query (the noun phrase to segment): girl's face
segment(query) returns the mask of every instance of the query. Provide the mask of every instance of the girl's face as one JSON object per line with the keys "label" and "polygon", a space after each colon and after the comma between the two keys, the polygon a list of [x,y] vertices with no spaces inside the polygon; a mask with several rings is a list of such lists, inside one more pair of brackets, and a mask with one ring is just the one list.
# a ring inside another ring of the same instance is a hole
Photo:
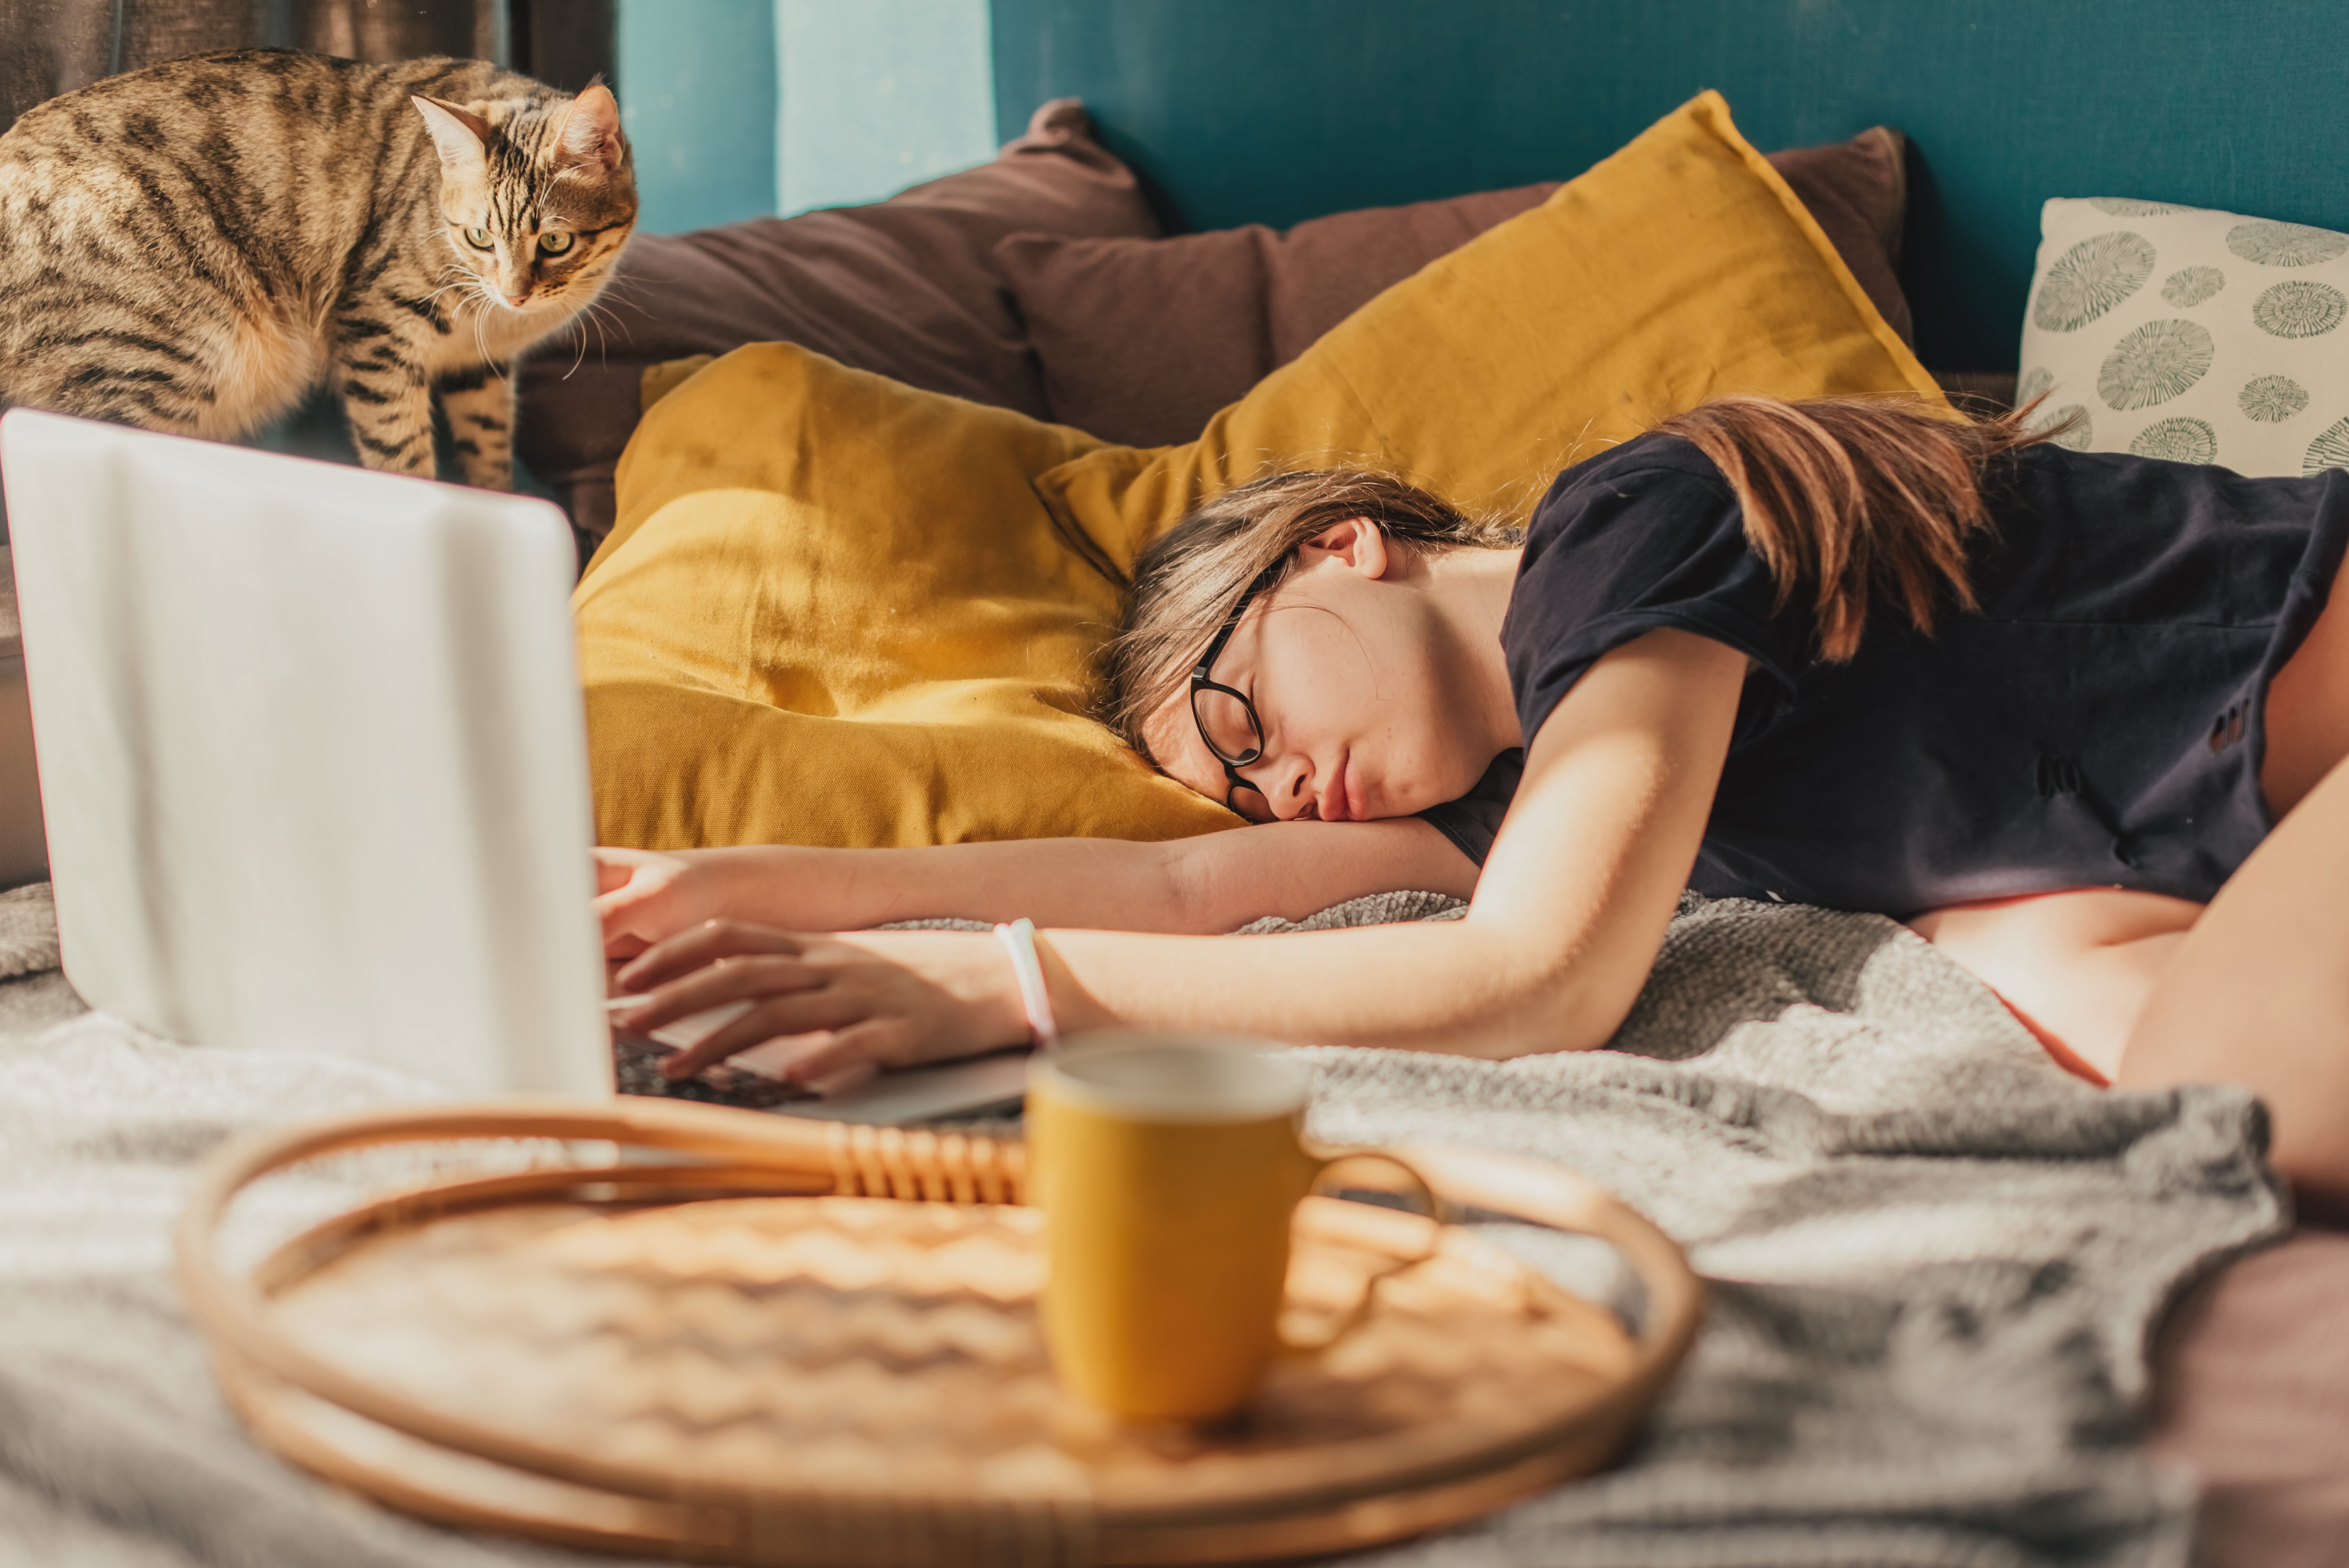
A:
{"label": "girl's face", "polygon": [[[1248,697],[1262,729],[1263,756],[1237,770],[1257,793],[1231,790],[1231,780],[1199,731],[1188,689],[1179,689],[1145,728],[1150,746],[1170,777],[1259,820],[1360,820],[1406,816],[1467,793],[1490,760],[1472,720],[1480,712],[1468,660],[1460,657],[1433,594],[1425,562],[1408,549],[1394,547],[1365,519],[1335,525],[1299,550],[1299,566],[1277,589],[1251,602],[1208,673],[1211,679]],[[1214,735],[1228,752],[1254,743],[1243,718],[1232,731],[1229,705]]]}

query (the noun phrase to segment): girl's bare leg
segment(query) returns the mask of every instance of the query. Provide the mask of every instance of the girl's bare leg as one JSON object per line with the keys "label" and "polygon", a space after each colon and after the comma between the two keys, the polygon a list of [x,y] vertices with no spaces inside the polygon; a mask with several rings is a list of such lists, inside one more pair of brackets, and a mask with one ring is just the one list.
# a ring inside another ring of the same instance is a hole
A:
{"label": "girl's bare leg", "polygon": [[2204,906],[2164,895],[2109,889],[2083,889],[1942,908],[1910,919],[1910,926],[1993,990],[2059,1064],[2093,1082],[2110,1082],[2116,1073],[2128,1037],[2162,968]]}
{"label": "girl's bare leg", "polygon": [[2264,710],[2266,743],[2260,782],[2278,827],[2208,906],[2141,892],[2084,890],[1933,911],[1909,923],[1998,993],[2058,1061],[2130,1088],[2222,1081],[2248,1086],[2266,1100],[2276,1126],[2275,1165],[2320,1205],[2349,1213],[2349,920],[2336,911],[2349,879],[2349,560],[2342,563],[2324,612],[2270,686]]}
{"label": "girl's bare leg", "polygon": [[2116,1082],[2124,1088],[2222,1082],[2247,1086],[2265,1100],[2274,1125],[2273,1163],[2316,1207],[2349,1213],[2349,764],[2336,765],[2292,810],[2230,880],[2166,962],[2122,1053]]}

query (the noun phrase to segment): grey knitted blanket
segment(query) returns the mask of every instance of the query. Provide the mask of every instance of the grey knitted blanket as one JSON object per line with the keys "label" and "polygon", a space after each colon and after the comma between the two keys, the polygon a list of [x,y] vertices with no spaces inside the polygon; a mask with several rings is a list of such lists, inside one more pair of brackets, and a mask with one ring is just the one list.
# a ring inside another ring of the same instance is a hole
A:
{"label": "grey knitted blanket", "polygon": [[[1985,991],[1889,921],[1723,902],[1687,909],[1615,1051],[1491,1064],[1374,1051],[1323,1050],[1315,1131],[1347,1142],[1445,1141],[1554,1158],[1616,1190],[1682,1242],[1713,1284],[1712,1311],[1693,1357],[1622,1466],[1457,1532],[1360,1558],[1381,1568],[2183,1564],[2192,1501],[2184,1478],[2153,1473],[2134,1449],[2152,1317],[2189,1274],[2283,1228],[2255,1105],[2230,1089],[2133,1095],[2093,1090],[2061,1074]],[[232,1130],[420,1092],[418,1083],[357,1064],[174,1046],[93,1014],[34,1026],[75,1006],[53,974],[0,983],[0,1563],[81,1568],[194,1568],[194,1564],[398,1568],[601,1562],[434,1529],[337,1496],[256,1449],[221,1407],[166,1277],[165,1232],[194,1161]],[[1620,1288],[1603,1250],[1519,1227],[1503,1235],[1589,1295]],[[1397,894],[1331,911],[1314,924],[1442,916],[1443,900]],[[0,906],[0,971],[8,965],[22,910]]]}

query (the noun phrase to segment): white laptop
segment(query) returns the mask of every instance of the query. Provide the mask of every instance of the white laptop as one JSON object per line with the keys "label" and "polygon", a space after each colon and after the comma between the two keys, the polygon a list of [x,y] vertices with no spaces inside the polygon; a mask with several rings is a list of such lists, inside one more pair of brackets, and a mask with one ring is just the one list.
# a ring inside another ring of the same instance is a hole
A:
{"label": "white laptop", "polygon": [[[614,1072],[589,850],[593,837],[582,708],[567,600],[576,565],[568,525],[546,502],[18,409],[0,419],[0,449],[48,849],[66,975],[90,1006],[190,1043],[343,1054],[420,1074],[456,1092],[610,1093]],[[789,1108],[847,1119],[891,1121],[946,1115],[1019,1098],[1025,1063],[1016,1055],[884,1078],[839,1099]]]}

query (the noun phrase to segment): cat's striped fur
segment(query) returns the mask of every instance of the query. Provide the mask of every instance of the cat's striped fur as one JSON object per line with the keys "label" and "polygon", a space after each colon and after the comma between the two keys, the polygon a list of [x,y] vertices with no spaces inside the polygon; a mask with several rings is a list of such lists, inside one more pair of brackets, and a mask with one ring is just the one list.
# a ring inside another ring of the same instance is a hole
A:
{"label": "cat's striped fur", "polygon": [[632,170],[610,92],[595,86],[575,98],[484,62],[438,58],[380,66],[282,51],[243,51],[179,59],[103,80],[29,110],[0,139],[0,400],[226,440],[254,431],[325,379],[338,392],[361,458],[369,467],[433,474],[432,392],[439,389],[467,481],[499,489],[511,483],[512,358],[591,304],[629,234],[636,211]]}

